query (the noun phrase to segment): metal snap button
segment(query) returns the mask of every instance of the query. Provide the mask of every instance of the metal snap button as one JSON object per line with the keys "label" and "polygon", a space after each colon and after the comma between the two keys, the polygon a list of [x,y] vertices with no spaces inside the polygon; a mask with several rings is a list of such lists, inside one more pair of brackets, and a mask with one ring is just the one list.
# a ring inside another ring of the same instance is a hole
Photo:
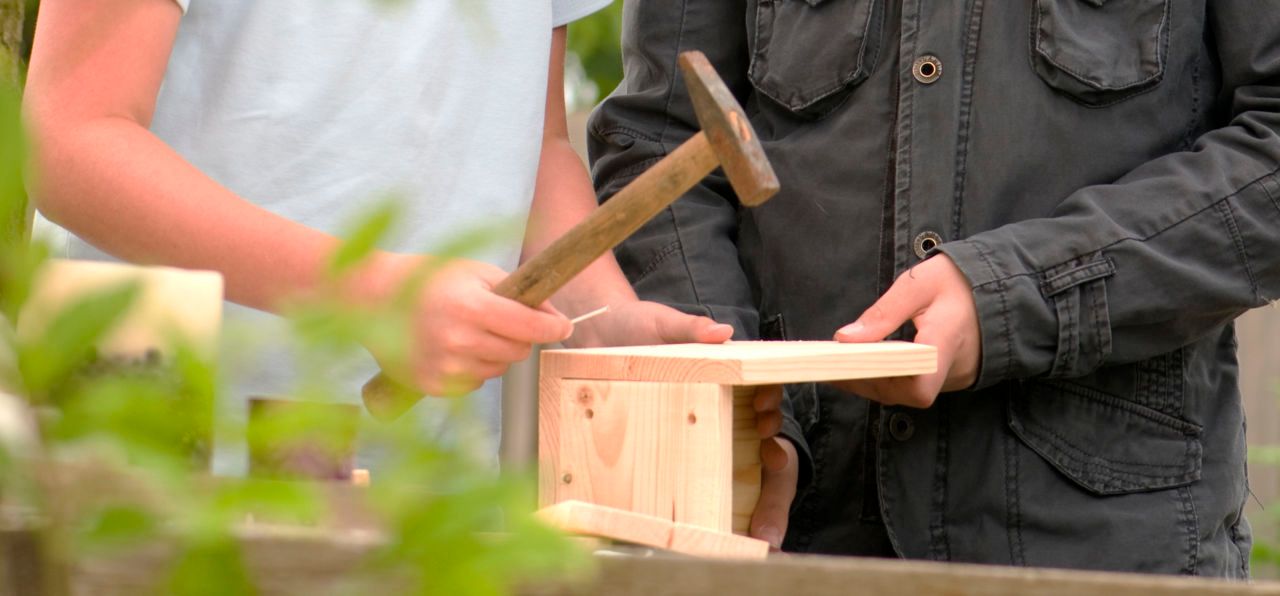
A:
{"label": "metal snap button", "polygon": [[913,242],[913,249],[914,253],[918,258],[923,259],[927,257],[930,252],[937,248],[943,241],[942,237],[937,233],[930,231],[926,231],[917,235]]}
{"label": "metal snap button", "polygon": [[888,423],[888,429],[891,436],[898,441],[906,441],[912,438],[915,430],[914,421],[910,415],[902,412],[895,412],[890,417]]}
{"label": "metal snap button", "polygon": [[930,84],[936,81],[942,75],[942,63],[936,56],[930,55],[925,55],[916,59],[913,64],[912,71],[914,76],[917,81],[923,84]]}

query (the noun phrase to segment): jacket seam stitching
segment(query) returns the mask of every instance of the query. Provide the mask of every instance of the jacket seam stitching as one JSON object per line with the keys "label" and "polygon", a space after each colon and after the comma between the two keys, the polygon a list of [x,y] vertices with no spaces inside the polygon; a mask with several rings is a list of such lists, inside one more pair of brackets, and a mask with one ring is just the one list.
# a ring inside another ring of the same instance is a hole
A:
{"label": "jacket seam stitching", "polygon": [[1255,298],[1259,296],[1259,287],[1248,258],[1248,252],[1241,234],[1229,200],[1225,200],[1218,203],[1217,209],[1221,218],[1231,237],[1235,250],[1248,279]]}
{"label": "jacket seam stitching", "polygon": [[1134,403],[1128,400],[1110,395],[1098,390],[1091,389],[1077,385],[1069,382],[1052,382],[1047,384],[1054,388],[1105,406],[1114,407],[1144,418],[1162,427],[1177,431],[1185,435],[1199,435],[1204,429],[1197,425]]}
{"label": "jacket seam stitching", "polygon": [[[1083,256],[1103,251],[1128,241],[1136,241],[1143,242],[1148,241],[1216,207],[1221,203],[1237,196],[1255,185],[1263,186],[1265,193],[1265,185],[1259,184],[1264,180],[1280,173],[1280,166],[1271,171],[1250,181],[1234,191],[1230,194],[1217,199],[1165,227],[1146,236],[1125,236],[1106,243],[1095,249],[1083,251]],[[1059,267],[1081,256],[1077,255],[1063,260],[1039,270],[1011,274],[975,285],[974,289],[1022,277],[1029,277],[1038,275],[1043,271]]]}
{"label": "jacket seam stitching", "polygon": [[965,54],[962,76],[960,126],[957,135],[957,147],[953,202],[951,238],[958,238],[961,234],[963,211],[964,190],[967,178],[967,161],[971,135],[973,89],[975,84],[974,77],[979,48],[977,40],[980,36],[984,6],[984,0],[974,0],[971,9],[970,23],[966,29],[964,42]]}

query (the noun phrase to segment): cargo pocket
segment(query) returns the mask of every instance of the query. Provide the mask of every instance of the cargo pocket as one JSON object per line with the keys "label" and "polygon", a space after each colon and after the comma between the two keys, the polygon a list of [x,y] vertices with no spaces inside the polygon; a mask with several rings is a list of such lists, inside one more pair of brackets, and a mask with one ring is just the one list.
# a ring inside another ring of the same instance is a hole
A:
{"label": "cargo pocket", "polygon": [[759,93],[792,112],[814,118],[826,115],[843,101],[848,91],[867,78],[875,66],[880,54],[883,29],[883,0],[750,0],[748,29],[751,55],[749,78]]}
{"label": "cargo pocket", "polygon": [[1032,21],[1032,61],[1034,69],[1047,84],[1088,106],[1101,107],[1119,102],[1156,87],[1164,74],[1169,33],[1169,0],[1036,0]]}
{"label": "cargo pocket", "polygon": [[1089,387],[1068,381],[1024,382],[1018,395],[1010,396],[1008,404],[1008,424],[1015,435],[1055,469],[1076,484],[1095,495],[1116,495],[1165,489],[1186,485],[1200,479],[1202,462],[1201,426]]}

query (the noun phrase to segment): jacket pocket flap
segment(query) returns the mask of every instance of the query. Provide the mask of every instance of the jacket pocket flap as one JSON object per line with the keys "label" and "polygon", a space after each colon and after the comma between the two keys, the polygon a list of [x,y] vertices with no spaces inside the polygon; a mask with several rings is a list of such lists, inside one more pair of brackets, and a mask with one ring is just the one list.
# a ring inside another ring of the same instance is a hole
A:
{"label": "jacket pocket flap", "polygon": [[1187,484],[1200,479],[1202,458],[1201,427],[1121,398],[1070,382],[1043,381],[1023,384],[1023,393],[1009,398],[1008,422],[1011,429],[1024,443],[1059,471],[1090,492],[1101,495],[1112,495],[1163,489]]}

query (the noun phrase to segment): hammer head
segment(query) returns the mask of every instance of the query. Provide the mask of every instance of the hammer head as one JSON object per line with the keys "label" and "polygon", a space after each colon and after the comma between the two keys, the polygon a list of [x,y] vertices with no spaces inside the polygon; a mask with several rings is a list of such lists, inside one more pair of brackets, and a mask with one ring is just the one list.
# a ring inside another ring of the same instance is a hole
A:
{"label": "hammer head", "polygon": [[741,203],[748,206],[760,205],[777,193],[780,187],[775,174],[767,159],[756,135],[741,107],[703,53],[695,50],[680,54],[679,63],[700,125]]}

